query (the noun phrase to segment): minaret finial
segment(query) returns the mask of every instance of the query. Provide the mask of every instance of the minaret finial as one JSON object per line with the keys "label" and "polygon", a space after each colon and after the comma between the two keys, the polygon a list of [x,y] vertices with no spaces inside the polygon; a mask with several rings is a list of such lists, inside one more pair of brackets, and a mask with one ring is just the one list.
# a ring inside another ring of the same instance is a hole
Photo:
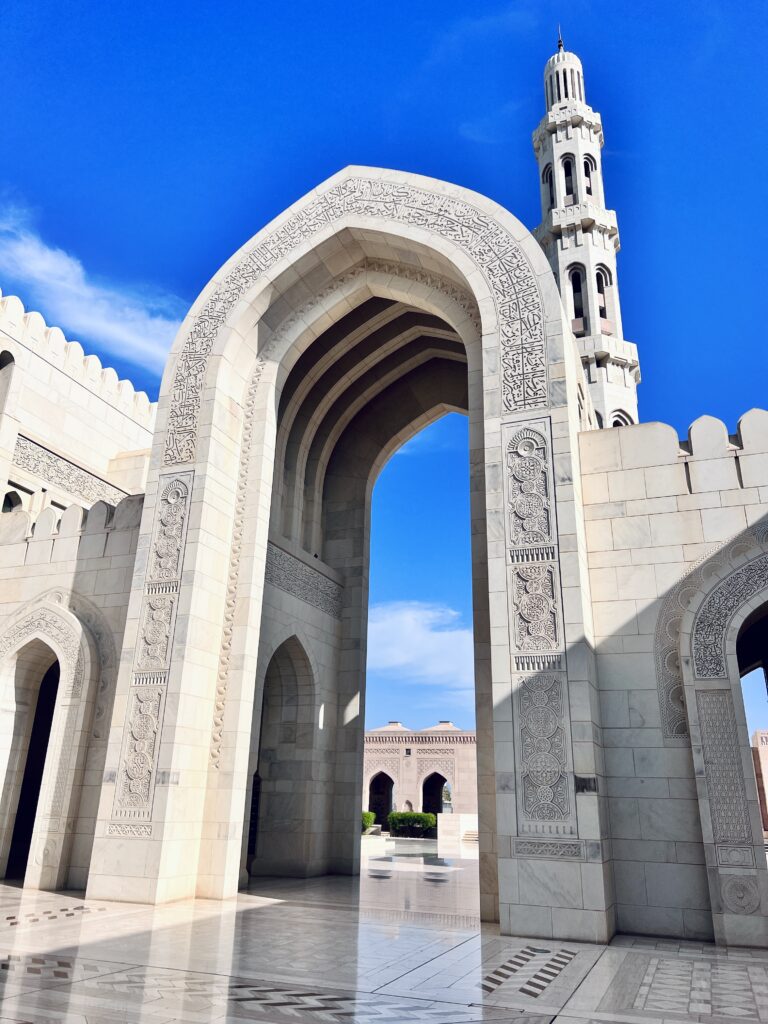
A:
{"label": "minaret finial", "polygon": [[558,50],[559,52],[563,51],[564,47],[560,25],[558,23]]}

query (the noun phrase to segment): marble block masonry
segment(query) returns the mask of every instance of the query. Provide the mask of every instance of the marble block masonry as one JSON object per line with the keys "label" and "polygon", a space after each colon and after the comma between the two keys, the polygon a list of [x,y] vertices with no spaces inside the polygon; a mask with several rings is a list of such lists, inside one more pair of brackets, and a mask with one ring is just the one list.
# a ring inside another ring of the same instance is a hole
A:
{"label": "marble block masonry", "polygon": [[[636,345],[624,339],[615,262],[620,242],[615,214],[604,205],[601,116],[588,105],[582,64],[561,44],[544,68],[545,113],[533,137],[544,216],[533,235],[507,209],[462,187],[398,171],[348,166],[256,233],[212,278],[178,330],[156,406],[11,296],[0,302],[0,473],[5,484],[0,542],[0,875],[21,871],[27,889],[80,888],[91,898],[153,904],[196,897],[227,901],[253,875],[354,874],[359,871],[371,491],[379,471],[398,446],[449,410],[469,417],[478,816],[481,914],[508,933],[605,944],[617,931],[768,946],[768,881],[758,794],[740,686],[741,674],[765,664],[768,604],[768,412],[749,410],[734,429],[703,415],[684,438],[662,423],[638,423]],[[35,820],[18,812],[37,772],[41,776]]]}

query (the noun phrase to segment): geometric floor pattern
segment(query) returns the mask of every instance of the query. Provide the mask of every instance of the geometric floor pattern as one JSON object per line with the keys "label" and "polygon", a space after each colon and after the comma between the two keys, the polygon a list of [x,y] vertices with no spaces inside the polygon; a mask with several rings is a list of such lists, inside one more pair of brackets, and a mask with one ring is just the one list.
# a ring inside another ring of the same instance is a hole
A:
{"label": "geometric floor pattern", "polygon": [[260,879],[232,902],[192,901],[158,908],[83,900],[82,895],[31,893],[0,883],[0,1024],[231,1024],[246,1021],[262,1024],[682,1024],[768,1023],[768,951],[718,948],[708,944],[619,935],[608,947],[501,936],[495,926],[480,925],[477,909],[477,852],[470,847],[444,851],[420,840],[393,844],[364,859],[360,878]]}
{"label": "geometric floor pattern", "polygon": [[664,958],[652,958],[634,1003],[636,1009],[653,1010],[665,1013],[725,1016],[735,1021],[760,1021],[758,996],[768,996],[768,969],[762,966],[746,964],[720,964]]}

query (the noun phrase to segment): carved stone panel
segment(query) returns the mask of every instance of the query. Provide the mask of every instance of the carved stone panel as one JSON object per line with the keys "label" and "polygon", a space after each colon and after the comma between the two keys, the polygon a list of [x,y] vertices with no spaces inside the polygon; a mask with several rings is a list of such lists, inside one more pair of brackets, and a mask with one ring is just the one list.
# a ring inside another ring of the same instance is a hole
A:
{"label": "carved stone panel", "polygon": [[[158,509],[148,563],[137,638],[133,671],[120,764],[117,775],[113,817],[150,820],[155,779],[155,763],[165,704],[165,689],[168,679],[192,490],[193,473],[181,473],[160,478]],[[142,829],[112,832],[130,838],[143,838],[151,832],[151,826]]]}
{"label": "carved stone panel", "polygon": [[513,567],[509,573],[511,587],[512,623],[515,652],[522,654],[560,651],[562,642],[559,618],[559,581],[556,563],[529,563]]}
{"label": "carved stone panel", "polygon": [[696,695],[711,819],[715,843],[736,844],[751,841],[752,836],[731,690],[700,690]]}
{"label": "carved stone panel", "polygon": [[116,505],[125,497],[127,493],[22,435],[18,435],[13,456],[13,464],[43,481],[79,498],[89,505],[101,500]]}
{"label": "carved stone panel", "polygon": [[514,696],[516,731],[516,750],[518,761],[518,833],[522,835],[576,835],[575,799],[570,759],[570,719],[567,701],[565,674],[544,672],[520,677],[516,681]]}
{"label": "carved stone panel", "polygon": [[271,543],[269,543],[265,576],[267,582],[315,607],[336,619],[341,619],[342,605],[342,589],[340,585],[293,555]]}
{"label": "carved stone panel", "polygon": [[[127,716],[127,727],[123,742],[121,765],[118,773],[115,805],[125,817],[140,819],[151,819],[151,801],[165,694],[164,689],[157,687],[138,687],[131,690]],[[141,833],[128,832],[128,836],[140,837]]]}
{"label": "carved stone panel", "polygon": [[533,559],[553,559],[555,550],[555,518],[552,487],[552,469],[548,435],[544,430],[525,425],[515,432],[505,446],[506,470],[506,512],[508,520],[508,554],[511,561],[527,561]]}

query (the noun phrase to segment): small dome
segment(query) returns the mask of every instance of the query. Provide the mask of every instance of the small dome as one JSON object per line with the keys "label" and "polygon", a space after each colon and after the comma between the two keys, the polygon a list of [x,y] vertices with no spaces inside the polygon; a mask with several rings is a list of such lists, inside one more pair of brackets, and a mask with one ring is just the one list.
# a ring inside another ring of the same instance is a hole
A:
{"label": "small dome", "polygon": [[580,58],[574,53],[565,49],[561,38],[559,38],[557,51],[546,63],[544,73],[545,101],[548,111],[557,106],[586,101],[583,70]]}

